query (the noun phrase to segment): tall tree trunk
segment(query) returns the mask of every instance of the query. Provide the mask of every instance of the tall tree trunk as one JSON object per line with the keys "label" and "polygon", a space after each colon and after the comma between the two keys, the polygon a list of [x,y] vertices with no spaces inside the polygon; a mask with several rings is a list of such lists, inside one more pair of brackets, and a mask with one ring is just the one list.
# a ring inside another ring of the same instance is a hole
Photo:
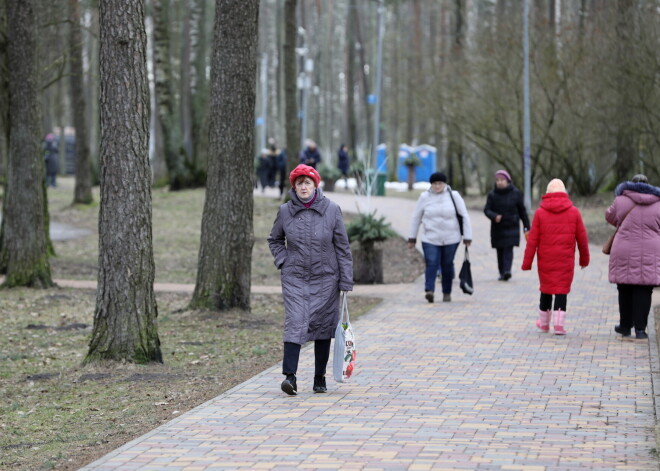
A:
{"label": "tall tree trunk", "polygon": [[297,0],[285,0],[284,7],[284,16],[285,26],[283,50],[285,101],[285,124],[287,155],[287,166],[289,171],[299,164],[300,143],[300,134],[298,113],[296,79],[297,80],[296,54],[297,30],[296,14]]}
{"label": "tall tree trunk", "polygon": [[617,93],[616,132],[616,159],[614,167],[616,180],[620,182],[628,179],[638,166],[636,164],[636,144],[638,140],[637,129],[634,120],[633,92],[635,85],[632,79],[632,73],[634,61],[633,56],[635,47],[634,32],[634,20],[635,0],[616,0],[616,53],[617,61],[616,65]]}
{"label": "tall tree trunk", "polygon": [[192,164],[198,173],[195,181],[200,184],[205,183],[206,179],[208,139],[208,82],[206,77],[207,63],[207,40],[206,15],[207,9],[205,0],[195,0],[192,18],[193,38],[192,50],[194,54],[193,63],[192,100],[193,107],[192,112],[192,138],[194,147]]}
{"label": "tall tree trunk", "polygon": [[81,34],[79,0],[69,0],[70,40],[70,51],[71,57],[70,62],[71,74],[70,78],[71,96],[73,107],[73,121],[75,129],[75,183],[73,204],[89,204],[93,201],[92,192],[91,169],[89,155],[87,124],[85,113],[86,105],[83,92],[82,47],[82,39]]}
{"label": "tall tree trunk", "polygon": [[211,93],[209,149],[213,152],[209,157],[207,189],[202,221],[202,231],[196,284],[191,306],[222,310],[231,308],[250,309],[251,257],[254,239],[253,228],[253,203],[252,186],[254,170],[253,158],[256,91],[256,63],[258,40],[258,22],[259,0],[216,0],[213,54],[211,68]]}
{"label": "tall tree trunk", "polygon": [[182,136],[177,113],[176,98],[173,85],[174,79],[172,67],[171,45],[169,28],[171,27],[170,20],[171,0],[153,0],[153,21],[154,65],[156,108],[161,126],[166,166],[167,164],[170,189],[174,191],[184,189],[192,186],[192,175],[186,165],[185,153],[183,149]]}
{"label": "tall tree trunk", "polygon": [[[8,84],[7,49],[7,8],[6,1],[0,1],[0,187],[4,187],[6,180],[8,156],[9,117],[8,112],[9,105]],[[0,229],[0,234],[2,233],[2,229]]]}
{"label": "tall tree trunk", "polygon": [[153,289],[155,271],[152,244],[151,174],[149,166],[149,92],[146,61],[146,37],[142,0],[100,0],[100,24],[101,130],[101,196],[99,218],[99,267],[97,296],[93,331],[85,363],[103,360],[127,361],[137,363],[162,362],[157,326],[157,307]]}
{"label": "tall tree trunk", "polygon": [[48,258],[48,224],[44,177],[45,171],[41,148],[40,95],[40,77],[38,61],[36,7],[34,0],[11,0],[7,2],[8,45],[7,49],[9,76],[9,114],[10,118],[9,159],[2,233],[0,237],[0,272],[6,273],[5,287],[26,286],[41,288],[53,286]]}

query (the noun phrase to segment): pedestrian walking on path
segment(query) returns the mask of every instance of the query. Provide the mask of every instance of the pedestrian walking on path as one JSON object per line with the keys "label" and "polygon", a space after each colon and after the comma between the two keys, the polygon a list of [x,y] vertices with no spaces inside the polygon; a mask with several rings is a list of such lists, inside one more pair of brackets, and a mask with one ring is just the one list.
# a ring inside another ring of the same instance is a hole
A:
{"label": "pedestrian walking on path", "polygon": [[472,229],[465,203],[459,192],[452,190],[448,184],[445,173],[437,172],[430,176],[431,188],[420,195],[411,219],[408,242],[409,248],[414,249],[420,224],[424,226],[424,234],[422,238],[422,245],[425,261],[425,297],[430,304],[434,301],[435,285],[439,267],[442,274],[442,282],[443,302],[451,302],[452,283],[455,275],[454,264],[454,259],[457,248],[462,238],[466,248],[470,246],[472,238]]}
{"label": "pedestrian walking on path", "polygon": [[660,188],[650,185],[646,176],[640,174],[633,177],[632,181],[620,183],[616,188],[614,201],[604,214],[607,222],[618,228],[611,248],[609,264],[609,282],[617,284],[620,321],[613,329],[624,337],[629,337],[634,326],[637,339],[648,339],[646,329],[650,310],[653,288],[660,285],[660,274],[657,269],[660,258]]}
{"label": "pedestrian walking on path", "polygon": [[566,335],[565,322],[567,301],[574,275],[575,255],[576,242],[580,254],[579,264],[582,269],[589,265],[590,258],[587,233],[580,213],[569,198],[564,185],[560,179],[554,179],[549,182],[546,193],[542,198],[541,205],[534,215],[525,250],[522,270],[531,270],[534,256],[537,255],[538,272],[541,290],[539,309],[539,315],[536,325],[543,332],[548,332],[551,316],[554,316],[554,335]]}
{"label": "pedestrian walking on path", "polygon": [[340,315],[340,292],[353,291],[352,255],[340,207],[323,195],[319,187],[320,175],[314,168],[300,163],[290,174],[290,200],[280,207],[268,240],[269,247],[276,267],[281,270],[282,293],[285,309],[284,334],[284,348],[282,372],[286,377],[281,384],[281,390],[290,395],[297,395],[297,372],[301,347],[308,341],[314,341],[315,363],[314,392],[323,393],[327,390],[325,378],[331,343]]}
{"label": "pedestrian walking on path", "polygon": [[512,183],[510,174],[505,170],[498,170],[495,174],[495,182],[494,187],[488,195],[484,211],[485,215],[491,220],[491,226],[490,235],[492,248],[496,249],[499,275],[498,281],[508,281],[512,275],[513,251],[515,246],[519,246],[520,240],[520,221],[523,221],[523,229],[526,236],[530,228],[530,223],[523,200],[523,195]]}

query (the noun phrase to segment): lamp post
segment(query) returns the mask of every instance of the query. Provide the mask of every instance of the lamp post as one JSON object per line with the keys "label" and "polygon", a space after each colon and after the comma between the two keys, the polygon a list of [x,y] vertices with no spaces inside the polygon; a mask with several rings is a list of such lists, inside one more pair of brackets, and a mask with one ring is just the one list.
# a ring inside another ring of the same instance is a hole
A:
{"label": "lamp post", "polygon": [[378,33],[377,54],[375,95],[375,110],[374,119],[373,140],[372,147],[373,159],[374,165],[377,161],[377,149],[379,142],[381,99],[382,65],[382,56],[384,29],[384,9],[383,0],[379,0],[378,11]]}
{"label": "lamp post", "polygon": [[261,122],[260,124],[262,128],[261,137],[261,146],[259,152],[266,148],[267,120],[267,75],[268,59],[268,55],[264,53],[262,57],[261,64],[261,72],[260,76],[262,97],[261,98]]}

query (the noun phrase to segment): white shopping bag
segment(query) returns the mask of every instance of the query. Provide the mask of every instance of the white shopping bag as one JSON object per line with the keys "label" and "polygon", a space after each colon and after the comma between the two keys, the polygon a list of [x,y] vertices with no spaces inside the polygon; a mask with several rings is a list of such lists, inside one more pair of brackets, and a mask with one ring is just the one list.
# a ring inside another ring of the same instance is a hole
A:
{"label": "white shopping bag", "polygon": [[346,294],[342,294],[342,303],[340,319],[335,332],[335,337],[333,363],[333,373],[334,379],[338,382],[347,382],[354,371],[356,356],[356,346],[354,333],[350,323]]}

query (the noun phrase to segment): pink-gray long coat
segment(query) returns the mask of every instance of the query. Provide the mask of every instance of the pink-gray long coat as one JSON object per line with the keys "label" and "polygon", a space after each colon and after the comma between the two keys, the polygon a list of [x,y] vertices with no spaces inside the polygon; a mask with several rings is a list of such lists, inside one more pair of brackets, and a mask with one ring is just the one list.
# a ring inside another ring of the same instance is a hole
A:
{"label": "pink-gray long coat", "polygon": [[613,241],[609,263],[609,279],[610,283],[653,286],[660,286],[660,188],[644,183],[625,182],[618,185],[615,191],[616,198],[605,214],[607,222],[615,226],[620,226]]}
{"label": "pink-gray long coat", "polygon": [[268,240],[270,250],[274,257],[274,264],[281,272],[282,291],[285,309],[284,341],[303,345],[307,341],[333,338],[340,314],[340,291],[351,291],[353,287],[352,257],[348,238],[339,206],[324,196],[321,190],[317,189],[316,201],[307,209],[295,195],[294,191],[290,190],[291,200],[280,207]]}

